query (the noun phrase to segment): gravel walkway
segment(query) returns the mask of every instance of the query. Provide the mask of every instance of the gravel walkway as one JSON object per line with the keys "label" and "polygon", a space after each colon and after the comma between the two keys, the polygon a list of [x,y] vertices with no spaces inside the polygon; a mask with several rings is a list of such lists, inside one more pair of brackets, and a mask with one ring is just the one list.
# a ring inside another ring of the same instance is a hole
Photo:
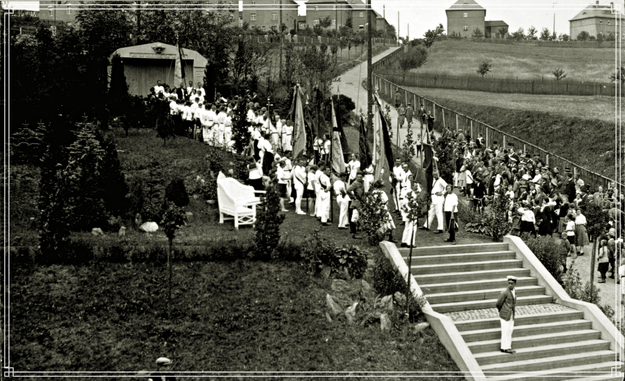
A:
{"label": "gravel walkway", "polygon": [[[498,318],[498,312],[496,308],[490,308],[488,309],[472,310],[457,312],[444,313],[444,315],[448,316],[454,321],[465,321]],[[532,315],[566,311],[576,311],[568,307],[552,303],[549,304],[541,304],[521,306],[516,307],[516,316]]]}

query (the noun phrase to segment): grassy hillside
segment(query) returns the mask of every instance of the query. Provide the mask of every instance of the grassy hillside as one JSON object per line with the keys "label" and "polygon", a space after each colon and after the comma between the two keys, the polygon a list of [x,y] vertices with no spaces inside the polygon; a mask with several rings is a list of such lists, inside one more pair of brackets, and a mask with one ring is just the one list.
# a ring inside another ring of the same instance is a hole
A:
{"label": "grassy hillside", "polygon": [[[590,119],[577,116],[567,116],[563,114],[544,111],[537,111],[530,108],[516,108],[511,102],[507,107],[490,105],[486,102],[469,102],[465,100],[443,98],[439,96],[429,96],[428,98],[444,106],[474,118],[519,138],[525,140],[553,153],[563,157],[581,166],[610,178],[614,178],[615,165],[614,160],[614,150],[615,134],[614,123],[607,120]],[[576,107],[583,109],[585,105],[579,103]]]}
{"label": "grassy hillside", "polygon": [[512,45],[480,43],[467,40],[445,40],[436,43],[432,46],[428,59],[424,66],[417,71],[421,73],[434,73],[452,75],[460,75],[475,74],[480,63],[484,61],[492,63],[492,69],[488,76],[528,79],[534,79],[542,77],[553,78],[552,71],[557,68],[562,68],[567,74],[565,80],[609,82],[608,76],[613,71],[614,63],[614,49],[584,48],[563,48],[559,49],[523,44]]}
{"label": "grassy hillside", "polygon": [[546,112],[556,115],[586,119],[594,119],[613,123],[615,114],[615,98],[611,97],[589,96],[568,96],[520,94],[492,93],[476,91],[414,87],[405,88],[429,99],[446,99],[474,105],[487,105],[504,108],[519,110]]}

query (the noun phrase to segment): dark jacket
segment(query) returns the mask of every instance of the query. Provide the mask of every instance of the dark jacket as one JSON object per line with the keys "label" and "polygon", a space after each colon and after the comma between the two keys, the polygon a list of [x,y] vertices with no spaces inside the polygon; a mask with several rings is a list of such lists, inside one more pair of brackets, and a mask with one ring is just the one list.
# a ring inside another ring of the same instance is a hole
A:
{"label": "dark jacket", "polygon": [[566,194],[570,203],[574,201],[575,199],[576,192],[575,191],[575,185],[573,180],[571,179],[570,178],[566,185],[564,194],[565,193]]}
{"label": "dark jacket", "polygon": [[355,180],[347,189],[346,192],[351,199],[350,208],[359,208],[362,200],[363,202],[364,192],[364,186],[362,181]]}
{"label": "dark jacket", "polygon": [[510,319],[514,319],[515,313],[516,298],[514,298],[510,289],[506,287],[500,294],[497,300],[496,306],[499,312],[499,317],[504,320],[509,321]]}

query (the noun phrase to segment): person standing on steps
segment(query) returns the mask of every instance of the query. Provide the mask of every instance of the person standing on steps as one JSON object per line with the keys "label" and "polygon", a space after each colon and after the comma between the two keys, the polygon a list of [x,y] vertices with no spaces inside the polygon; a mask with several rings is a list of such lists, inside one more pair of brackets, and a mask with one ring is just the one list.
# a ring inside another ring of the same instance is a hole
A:
{"label": "person standing on steps", "polygon": [[507,277],[508,287],[501,291],[496,304],[499,314],[501,326],[501,345],[500,350],[504,353],[512,354],[517,353],[511,347],[513,328],[514,330],[514,323],[516,299],[515,287],[517,282],[517,278],[511,275]]}
{"label": "person standing on steps", "polygon": [[414,112],[413,108],[412,108],[410,103],[408,103],[406,108],[405,111],[405,115],[407,124],[407,128],[411,128],[412,120],[413,120]]}
{"label": "person standing on steps", "polygon": [[444,242],[449,242],[455,245],[455,233],[456,217],[458,205],[458,200],[457,195],[453,193],[453,188],[451,184],[446,185],[446,194],[444,202],[445,225],[450,235],[448,239]]}

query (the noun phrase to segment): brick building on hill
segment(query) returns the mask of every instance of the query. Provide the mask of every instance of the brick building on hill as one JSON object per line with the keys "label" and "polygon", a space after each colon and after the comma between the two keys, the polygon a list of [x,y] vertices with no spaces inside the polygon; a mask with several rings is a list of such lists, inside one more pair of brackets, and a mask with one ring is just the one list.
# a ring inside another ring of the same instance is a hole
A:
{"label": "brick building on hill", "polygon": [[472,37],[476,29],[480,30],[482,35],[487,38],[503,38],[506,34],[501,34],[500,29],[508,30],[508,24],[501,20],[495,21],[485,21],[486,9],[475,2],[475,0],[459,0],[446,10],[447,20],[447,32],[448,36],[452,36],[468,38]]}
{"label": "brick building on hill", "polygon": [[[588,6],[569,21],[570,25],[570,35],[571,39],[577,39],[577,37],[582,31],[586,31],[591,36],[597,37],[600,33],[607,37],[610,33],[618,37],[618,23],[611,11],[612,3],[605,5],[599,4],[599,0],[595,3]],[[617,27],[617,31],[615,34],[615,27]]]}

